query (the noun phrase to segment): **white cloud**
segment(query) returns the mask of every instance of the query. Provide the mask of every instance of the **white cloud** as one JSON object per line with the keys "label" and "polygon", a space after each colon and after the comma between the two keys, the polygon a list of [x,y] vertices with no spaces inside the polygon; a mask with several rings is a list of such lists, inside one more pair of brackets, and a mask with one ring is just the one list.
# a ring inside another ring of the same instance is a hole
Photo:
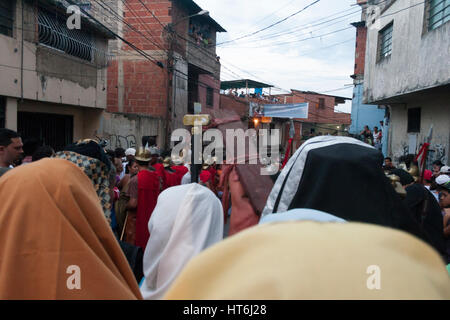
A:
{"label": "white cloud", "polygon": [[[240,78],[250,78],[279,86],[284,89],[308,90],[322,92],[336,89],[352,83],[350,76],[353,72],[355,49],[355,29],[351,28],[318,38],[304,41],[297,40],[314,37],[349,27],[351,22],[359,21],[360,14],[355,0],[323,0],[299,14],[276,26],[250,37],[217,48],[217,54],[221,57],[223,81]],[[314,0],[281,0],[277,2],[270,0],[194,0],[198,5],[209,12],[211,17],[229,32],[218,34],[218,43],[238,38],[267,26],[288,16],[310,4]],[[350,97],[352,96],[352,86],[350,88],[329,93],[329,94]],[[340,111],[351,112],[351,102],[338,106]],[[265,40],[261,39],[284,31],[292,32]],[[337,18],[346,14],[350,15],[317,26],[322,21]],[[298,41],[289,44],[274,46],[276,43]]]}

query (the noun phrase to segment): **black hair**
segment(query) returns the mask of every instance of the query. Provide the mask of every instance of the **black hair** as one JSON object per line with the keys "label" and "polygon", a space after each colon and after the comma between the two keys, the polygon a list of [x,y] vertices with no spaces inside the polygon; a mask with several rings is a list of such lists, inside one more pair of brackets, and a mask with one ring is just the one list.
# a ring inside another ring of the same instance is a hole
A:
{"label": "black hair", "polygon": [[5,147],[11,144],[13,138],[20,138],[20,135],[16,132],[12,130],[4,128],[1,128],[0,131],[0,146],[5,146]]}
{"label": "black hair", "polygon": [[391,161],[392,163],[392,158],[390,157],[386,157],[383,159]]}
{"label": "black hair", "polygon": [[140,166],[148,166],[150,161],[142,161],[136,160],[136,163]]}
{"label": "black hair", "polygon": [[125,150],[123,148],[119,147],[114,150],[115,156],[117,158],[121,158],[125,157]]}
{"label": "black hair", "polygon": [[54,151],[50,146],[41,146],[33,153],[32,157],[32,161],[34,162],[47,157],[51,157],[53,155]]}
{"label": "black hair", "polygon": [[433,162],[432,165],[436,165],[440,167],[442,167],[444,164],[439,160],[437,160]]}
{"label": "black hair", "polygon": [[130,159],[126,165],[125,170],[125,174],[129,174],[130,172],[130,168],[131,168],[133,164],[137,162],[135,159],[131,159],[131,161]]}
{"label": "black hair", "polygon": [[413,154],[407,154],[409,155],[402,156],[399,158],[399,162],[401,163],[404,162],[408,168],[413,164],[417,165],[418,164],[417,161],[414,161],[415,155]]}
{"label": "black hair", "polygon": [[37,150],[40,146],[40,142],[36,139],[34,138],[30,138],[32,139],[28,139],[23,142],[23,147],[24,155],[27,156],[32,156]]}

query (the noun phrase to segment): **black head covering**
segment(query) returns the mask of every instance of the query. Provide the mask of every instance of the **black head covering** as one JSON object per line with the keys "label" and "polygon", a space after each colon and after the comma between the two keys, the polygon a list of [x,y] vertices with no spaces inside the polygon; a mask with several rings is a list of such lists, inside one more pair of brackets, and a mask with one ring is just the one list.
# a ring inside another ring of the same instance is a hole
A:
{"label": "black head covering", "polygon": [[395,170],[391,170],[390,173],[391,174],[397,175],[400,179],[400,183],[404,186],[409,184],[414,183],[414,178],[406,171],[402,169],[393,169]]}
{"label": "black head covering", "polygon": [[440,207],[433,195],[421,184],[414,184],[406,188],[406,195],[405,202],[416,220],[421,227],[423,232],[427,235],[428,242],[444,257],[446,258],[446,245],[443,232],[444,228],[443,223],[443,219]]}
{"label": "black head covering", "polygon": [[297,150],[281,173],[268,199],[263,215],[285,211],[297,208],[309,208],[329,213],[346,220],[370,223],[401,229],[423,238],[419,227],[384,173],[382,168],[383,156],[378,150],[354,138],[324,136],[311,139],[306,142]]}
{"label": "black head covering", "polygon": [[111,167],[111,163],[108,156],[102,148],[96,141],[92,140],[86,140],[88,141],[83,141],[69,145],[64,148],[64,151],[70,151],[86,156],[97,159],[105,164],[108,169],[112,168]]}

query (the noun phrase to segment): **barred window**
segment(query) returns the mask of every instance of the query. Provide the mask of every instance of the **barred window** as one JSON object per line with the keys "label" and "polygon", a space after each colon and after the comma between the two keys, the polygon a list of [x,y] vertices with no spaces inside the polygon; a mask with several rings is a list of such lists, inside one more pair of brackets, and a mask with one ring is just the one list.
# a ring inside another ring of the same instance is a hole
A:
{"label": "barred window", "polygon": [[392,41],[393,27],[393,23],[390,23],[390,24],[380,31],[379,36],[380,43],[379,50],[379,60],[391,55],[392,51]]}
{"label": "barred window", "polygon": [[428,27],[430,31],[437,28],[450,20],[450,0],[430,0],[429,6],[428,23]]}
{"label": "barred window", "polygon": [[12,37],[13,33],[14,18],[15,14],[14,10],[15,6],[14,4],[15,0],[2,0],[0,3],[0,34],[3,34]]}
{"label": "barred window", "polygon": [[38,20],[39,34],[39,43],[52,47],[68,54],[91,62],[93,58],[93,51],[94,47],[93,42],[93,38],[91,33],[82,29],[71,29],[67,28],[66,21],[68,16],[58,12],[51,13],[43,8],[39,8]]}

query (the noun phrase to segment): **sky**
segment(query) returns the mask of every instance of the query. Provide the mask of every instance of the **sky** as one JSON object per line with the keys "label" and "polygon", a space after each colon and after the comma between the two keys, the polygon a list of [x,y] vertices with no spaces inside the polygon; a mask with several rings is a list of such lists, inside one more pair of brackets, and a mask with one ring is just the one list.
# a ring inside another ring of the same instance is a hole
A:
{"label": "sky", "polygon": [[[305,8],[317,0],[193,0],[203,9],[208,10],[211,17],[221,25],[227,32],[217,34],[217,53],[222,64],[221,73],[221,81],[248,78],[274,85],[279,89],[272,89],[272,94],[285,93],[290,89],[312,91],[351,98],[353,89],[351,76],[354,70],[356,29],[349,24],[361,20],[361,10],[354,0],[321,0],[286,20],[261,32],[257,32]],[[351,112],[351,100],[336,107],[336,111]],[[244,36],[241,40],[220,44],[223,42],[236,39]],[[253,36],[246,36],[255,32]]]}

